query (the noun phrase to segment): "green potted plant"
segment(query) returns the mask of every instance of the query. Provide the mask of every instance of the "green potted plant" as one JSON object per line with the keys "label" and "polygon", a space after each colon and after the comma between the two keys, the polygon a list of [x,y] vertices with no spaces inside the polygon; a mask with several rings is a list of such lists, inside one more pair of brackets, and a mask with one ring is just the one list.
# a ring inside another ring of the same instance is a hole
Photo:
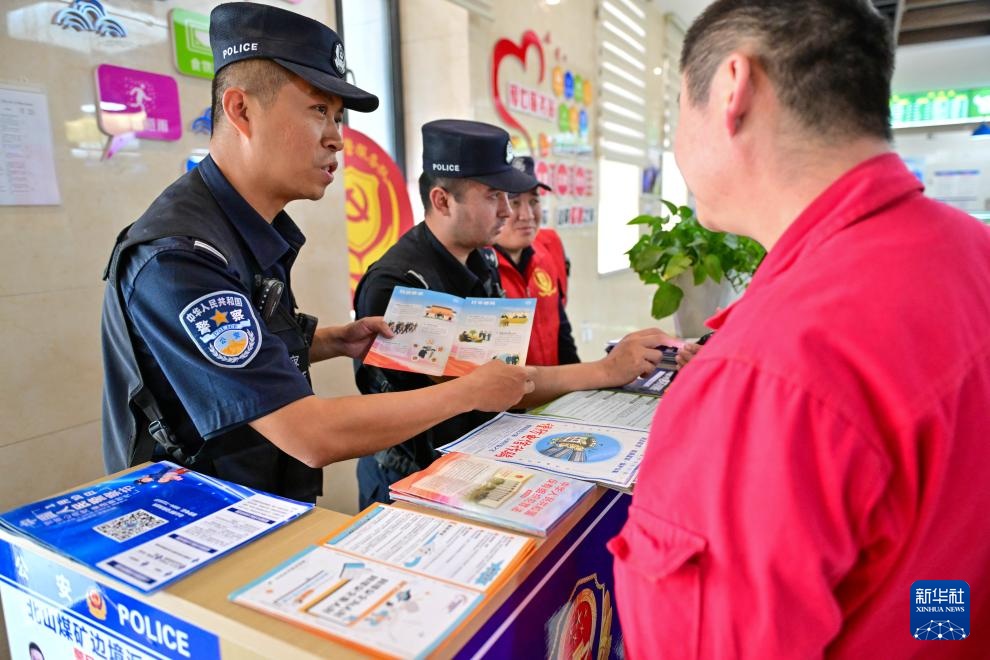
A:
{"label": "green potted plant", "polygon": [[[679,310],[685,295],[685,287],[701,287],[708,279],[719,285],[726,281],[738,292],[743,291],[766,251],[752,239],[730,234],[710,231],[701,226],[691,208],[661,200],[668,215],[640,215],[627,223],[633,225],[646,225],[648,229],[628,252],[631,267],[644,283],[658,286],[652,301],[651,315],[661,320]],[[714,308],[701,312],[705,315],[715,312]],[[699,333],[688,331],[681,334],[691,336]]]}

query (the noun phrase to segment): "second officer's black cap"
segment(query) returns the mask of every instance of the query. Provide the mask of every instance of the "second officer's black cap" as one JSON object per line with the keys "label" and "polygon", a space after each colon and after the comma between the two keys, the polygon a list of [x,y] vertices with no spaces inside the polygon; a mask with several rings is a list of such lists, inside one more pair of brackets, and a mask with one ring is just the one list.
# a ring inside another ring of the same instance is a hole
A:
{"label": "second officer's black cap", "polygon": [[304,79],[318,89],[341,98],[346,108],[364,112],[374,111],[379,105],[378,97],[345,81],[346,66],[342,41],[335,32],[320,22],[284,9],[250,2],[232,2],[216,6],[210,14],[210,40],[214,58],[215,72],[236,61],[257,58],[270,59]]}
{"label": "second officer's black cap", "polygon": [[452,119],[430,121],[422,126],[424,172],[432,177],[465,178],[476,180],[495,189],[512,193],[519,193],[531,190],[538,185],[537,179],[512,166],[513,153],[509,134],[499,127],[481,122]]}

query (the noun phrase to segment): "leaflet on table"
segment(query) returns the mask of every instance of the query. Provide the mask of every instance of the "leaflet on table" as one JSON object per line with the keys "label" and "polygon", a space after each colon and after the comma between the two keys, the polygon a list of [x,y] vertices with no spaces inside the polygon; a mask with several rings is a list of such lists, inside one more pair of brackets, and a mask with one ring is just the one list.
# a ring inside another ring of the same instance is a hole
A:
{"label": "leaflet on table", "polygon": [[168,462],[160,462],[87,487],[20,507],[0,516],[0,524],[53,550],[145,592],[157,590],[203,565],[307,512],[314,506],[274,496],[191,471]]}
{"label": "leaflet on table", "polygon": [[323,540],[321,545],[304,552],[230,595],[233,601],[373,652],[399,657],[426,656],[460,626],[478,605],[502,583],[534,548],[533,539],[405,509],[377,505],[365,511],[342,530]]}
{"label": "leaflet on table", "polygon": [[498,359],[509,364],[525,364],[535,308],[535,299],[477,298],[462,298],[433,290],[395,287],[385,313],[385,319],[394,334],[393,338],[377,337],[365,359],[366,364],[385,368],[436,375],[461,376],[492,359]]}
{"label": "leaflet on table", "polygon": [[426,468],[391,485],[390,498],[411,502],[491,524],[543,536],[582,498],[594,488],[591,483],[457,452],[452,452],[441,457]]}
{"label": "leaflet on table", "polygon": [[535,409],[530,410],[528,414],[585,421],[599,424],[620,426],[648,430],[660,400],[655,396],[615,390],[587,390],[571,392]]}
{"label": "leaflet on table", "polygon": [[482,456],[500,461],[517,464],[626,490],[632,486],[646,448],[647,433],[640,429],[538,416],[502,413],[493,419],[452,443],[439,448],[441,452],[447,453],[455,451]]}

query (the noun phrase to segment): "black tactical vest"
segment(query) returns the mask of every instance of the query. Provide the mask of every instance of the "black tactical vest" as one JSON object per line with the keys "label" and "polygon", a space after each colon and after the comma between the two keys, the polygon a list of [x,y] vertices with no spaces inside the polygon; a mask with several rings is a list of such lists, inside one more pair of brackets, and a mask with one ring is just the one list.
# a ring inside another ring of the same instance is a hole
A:
{"label": "black tactical vest", "polygon": [[[133,338],[121,294],[118,268],[123,256],[134,246],[167,237],[185,237],[208,245],[202,249],[222,256],[257,305],[260,291],[266,285],[254,258],[224,214],[197,170],[192,170],[164,191],[138,221],[121,231],[104,274],[107,285],[103,304],[102,333],[104,371],[103,414],[104,463],[109,473],[164,455],[197,471],[260,490],[311,503],[322,493],[322,470],[309,467],[283,452],[247,424],[204,442],[201,438],[177,438],[162,416],[153,392],[146,386],[133,347]],[[309,381],[309,344],[312,338],[300,324],[298,317],[279,304],[265,322],[268,329],[285,343],[294,362]]]}

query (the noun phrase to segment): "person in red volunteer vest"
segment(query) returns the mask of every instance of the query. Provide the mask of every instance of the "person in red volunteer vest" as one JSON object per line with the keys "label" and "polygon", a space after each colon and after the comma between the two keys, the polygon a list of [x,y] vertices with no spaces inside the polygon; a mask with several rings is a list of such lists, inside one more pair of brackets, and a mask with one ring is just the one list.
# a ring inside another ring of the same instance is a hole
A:
{"label": "person in red volunteer vest", "polygon": [[[531,190],[510,196],[511,216],[504,225],[493,246],[498,257],[498,270],[506,296],[510,298],[535,298],[537,302],[527,358],[528,365],[550,366],[580,362],[569,321],[565,311],[569,267],[560,238],[553,229],[540,227],[542,215],[540,200],[541,189],[551,191],[549,186],[541,182]],[[512,166],[535,178],[535,166],[533,158],[525,156],[514,158]]]}

